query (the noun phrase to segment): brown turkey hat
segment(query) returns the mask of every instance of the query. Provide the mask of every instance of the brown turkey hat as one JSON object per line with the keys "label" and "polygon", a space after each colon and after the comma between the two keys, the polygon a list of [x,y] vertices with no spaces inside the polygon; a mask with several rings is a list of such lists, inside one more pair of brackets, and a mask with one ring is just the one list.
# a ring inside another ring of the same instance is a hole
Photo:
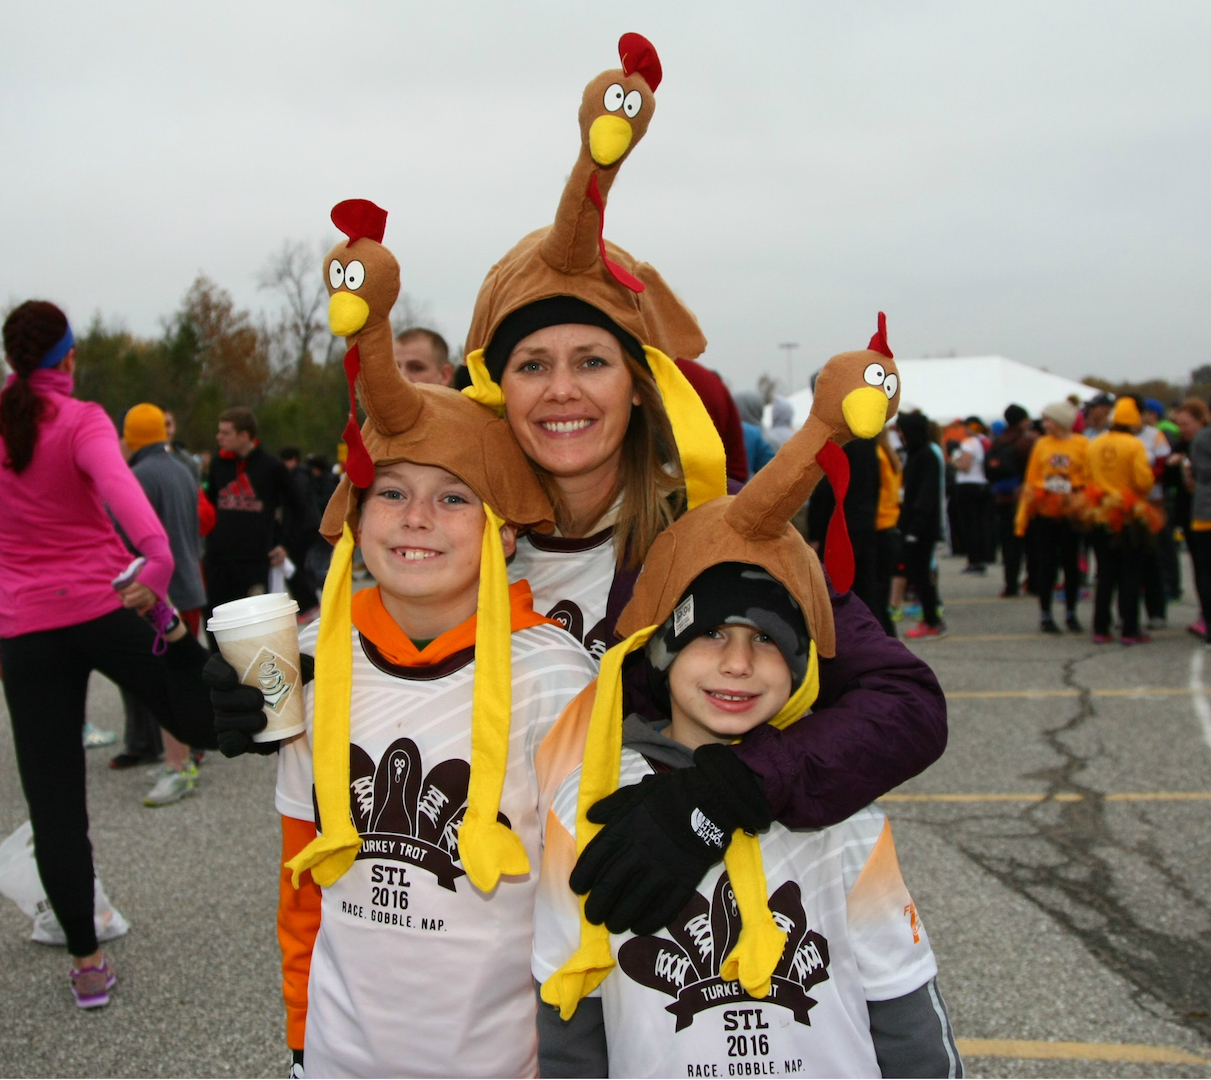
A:
{"label": "brown turkey hat", "polygon": [[[398,262],[382,242],[387,213],[365,200],[348,200],[334,208],[331,219],[347,236],[324,257],[324,276],[329,295],[329,323],[334,334],[346,337],[350,345],[343,364],[350,384],[351,416],[345,435],[349,450],[347,470],[326,508],[319,531],[335,544],[346,520],[356,534],[358,522],[358,491],[374,482],[374,466],[406,461],[443,468],[460,478],[505,521],[547,532],[555,526],[551,505],[506,421],[461,393],[443,386],[410,383],[402,376],[394,360],[390,312],[401,288]],[[359,432],[352,413],[354,383],[367,417]]]}
{"label": "brown turkey hat", "polygon": [[789,522],[826,472],[835,488],[838,502],[826,545],[826,560],[837,591],[846,591],[852,583],[853,564],[844,525],[843,500],[848,481],[848,461],[839,448],[854,437],[874,438],[899,405],[899,377],[886,341],[884,315],[879,313],[879,328],[867,349],[834,355],[820,373],[808,422],[783,445],[775,457],[735,496],[722,496],[689,511],[657,537],[647,555],[631,599],[618,620],[617,633],[623,640],[645,627],[661,625],[668,618],[693,581],[708,568],[727,561],[759,565],[780,582],[801,606],[809,633],[821,657],[835,656],[835,636],[830,599],[819,558]]}
{"label": "brown turkey hat", "polygon": [[579,112],[581,149],[559,204],[554,223],[528,234],[490,270],[478,295],[466,343],[467,356],[489,345],[505,317],[532,303],[557,296],[573,296],[597,308],[641,345],[652,345],[671,357],[697,358],[707,345],[694,314],[680,301],[655,269],[603,238],[605,202],[622,163],[644,135],[655,109],[655,93],[663,74],[655,48],[641,35],[628,33],[619,40],[621,67],[602,72],[586,86]]}

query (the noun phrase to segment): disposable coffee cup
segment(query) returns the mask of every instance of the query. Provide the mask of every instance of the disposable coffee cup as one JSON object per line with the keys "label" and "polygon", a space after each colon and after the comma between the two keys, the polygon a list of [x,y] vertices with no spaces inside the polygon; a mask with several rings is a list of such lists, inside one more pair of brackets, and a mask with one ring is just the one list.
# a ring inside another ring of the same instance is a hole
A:
{"label": "disposable coffee cup", "polygon": [[264,594],[242,598],[216,606],[206,628],[213,634],[223,657],[237,671],[241,683],[259,688],[265,699],[264,710],[268,720],[266,729],[252,736],[254,742],[276,741],[302,732],[305,728],[297,627],[298,604],[286,594]]}

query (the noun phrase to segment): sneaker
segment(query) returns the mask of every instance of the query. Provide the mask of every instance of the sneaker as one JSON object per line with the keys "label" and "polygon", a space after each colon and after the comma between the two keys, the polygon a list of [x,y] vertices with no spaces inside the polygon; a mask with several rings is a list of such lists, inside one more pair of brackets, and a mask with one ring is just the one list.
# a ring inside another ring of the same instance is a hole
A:
{"label": "sneaker", "polygon": [[154,764],[158,759],[154,757],[133,754],[123,751],[110,760],[109,767],[116,770],[123,770],[144,765]]}
{"label": "sneaker", "polygon": [[81,969],[72,968],[70,972],[71,988],[77,1006],[83,1009],[102,1007],[109,1003],[109,992],[117,982],[114,970],[108,959],[103,957],[101,966]]}
{"label": "sneaker", "polygon": [[915,602],[905,603],[901,609],[903,616],[911,618],[920,618],[922,612],[922,608],[920,602]]}
{"label": "sneaker", "polygon": [[1096,633],[1092,635],[1092,642],[1096,645],[1101,645],[1113,643],[1115,639],[1110,634],[1098,634]]}
{"label": "sneaker", "polygon": [[118,736],[115,732],[97,728],[90,723],[86,721],[83,732],[83,743],[86,749],[91,749],[111,745],[116,742]]}
{"label": "sneaker", "polygon": [[1187,632],[1199,637],[1207,638],[1207,627],[1204,619],[1201,615],[1196,621],[1187,627]]}
{"label": "sneaker", "polygon": [[907,631],[905,637],[912,639],[934,639],[945,637],[948,633],[948,629],[945,624],[940,623],[936,626],[931,627],[922,621],[915,627]]}
{"label": "sneaker", "polygon": [[200,767],[204,760],[205,756],[205,751],[198,749],[190,749],[190,759],[195,767]]}
{"label": "sneaker", "polygon": [[1140,632],[1133,636],[1122,635],[1121,642],[1124,646],[1151,643],[1152,637],[1148,634],[1144,632]]}
{"label": "sneaker", "polygon": [[174,803],[196,791],[197,769],[190,761],[180,772],[167,766],[153,788],[143,800],[144,806],[157,807]]}
{"label": "sneaker", "polygon": [[1004,588],[1000,593],[1000,598],[1018,598],[1023,594],[1017,589]]}
{"label": "sneaker", "polygon": [[1068,630],[1073,633],[1083,633],[1083,627],[1075,613],[1069,613],[1066,620],[1066,625]]}
{"label": "sneaker", "polygon": [[1052,617],[1048,615],[1042,618],[1040,624],[1041,633],[1049,634],[1061,634],[1062,632]]}
{"label": "sneaker", "polygon": [[901,622],[904,616],[904,608],[901,606],[891,606],[889,609],[889,616],[892,622]]}

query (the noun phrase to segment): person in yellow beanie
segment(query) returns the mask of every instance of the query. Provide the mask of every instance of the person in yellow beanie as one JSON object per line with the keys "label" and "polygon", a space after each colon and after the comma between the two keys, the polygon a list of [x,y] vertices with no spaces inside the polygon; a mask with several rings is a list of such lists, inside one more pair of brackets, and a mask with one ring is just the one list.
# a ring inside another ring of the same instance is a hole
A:
{"label": "person in yellow beanie", "polygon": [[1139,409],[1133,398],[1121,397],[1114,404],[1110,430],[1089,443],[1087,461],[1086,518],[1093,528],[1092,539],[1097,558],[1097,576],[1094,609],[1093,642],[1100,644],[1111,643],[1111,603],[1117,591],[1123,645],[1144,643],[1152,639],[1140,630],[1139,611],[1144,561],[1156,527],[1147,498],[1154,481],[1145,445],[1133,432],[1142,423]]}
{"label": "person in yellow beanie", "polygon": [[168,436],[164,414],[160,408],[150,403],[141,403],[128,410],[125,417],[123,427],[123,439],[129,452],[133,454],[149,444],[165,442]]}

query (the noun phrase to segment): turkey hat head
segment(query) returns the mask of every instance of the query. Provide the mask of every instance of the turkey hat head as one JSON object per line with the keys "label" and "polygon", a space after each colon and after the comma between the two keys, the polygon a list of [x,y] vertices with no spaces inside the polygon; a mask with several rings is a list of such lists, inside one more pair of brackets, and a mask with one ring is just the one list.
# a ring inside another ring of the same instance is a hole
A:
{"label": "turkey hat head", "polygon": [[[506,421],[461,393],[443,386],[410,383],[401,374],[394,360],[390,313],[400,290],[400,267],[391,252],[381,244],[387,214],[366,200],[347,200],[333,209],[332,220],[350,239],[338,242],[323,259],[323,276],[329,295],[329,323],[333,334],[346,337],[349,348],[344,361],[351,392],[351,420],[345,431],[349,452],[347,471],[327,506],[320,532],[335,544],[346,521],[357,534],[359,493],[373,482],[374,466],[403,461],[440,467],[457,476],[506,521],[541,531],[553,529],[554,517],[549,501]],[[359,432],[352,412],[354,384],[367,417]]]}
{"label": "turkey hat head", "polygon": [[[784,586],[802,608],[809,633],[821,657],[835,656],[835,638],[830,600],[819,558],[789,522],[827,472],[845,474],[831,476],[838,494],[838,511],[833,514],[843,529],[843,489],[848,480],[848,464],[839,448],[854,437],[874,438],[899,405],[899,376],[886,340],[886,317],[880,312],[877,331],[867,349],[839,354],[830,359],[819,374],[811,412],[806,424],[783,445],[775,457],[737,495],[718,498],[686,513],[657,537],[646,558],[631,599],[618,621],[618,636],[625,638],[645,627],[664,623],[696,577],[711,566],[726,562],[748,563],[762,567]],[[828,565],[837,545],[831,528],[825,558],[836,588],[844,592],[852,581],[852,553],[849,552],[850,582],[844,581],[844,551],[837,552],[838,566]]]}
{"label": "turkey hat head", "polygon": [[591,321],[615,331],[623,347],[654,379],[673,428],[691,507],[726,491],[724,450],[703,404],[670,357],[694,359],[705,351],[706,341],[696,319],[653,268],[603,239],[605,203],[620,167],[645,134],[655,109],[655,92],[663,76],[656,49],[642,35],[628,33],[618,41],[622,66],[599,74],[586,86],[579,111],[580,151],[561,198],[553,224],[526,235],[489,272],[478,294],[466,342],[466,363],[473,381],[464,393],[502,412],[505,398],[499,384],[509,353],[518,340],[539,327],[529,325],[541,302],[568,297],[595,310]]}

